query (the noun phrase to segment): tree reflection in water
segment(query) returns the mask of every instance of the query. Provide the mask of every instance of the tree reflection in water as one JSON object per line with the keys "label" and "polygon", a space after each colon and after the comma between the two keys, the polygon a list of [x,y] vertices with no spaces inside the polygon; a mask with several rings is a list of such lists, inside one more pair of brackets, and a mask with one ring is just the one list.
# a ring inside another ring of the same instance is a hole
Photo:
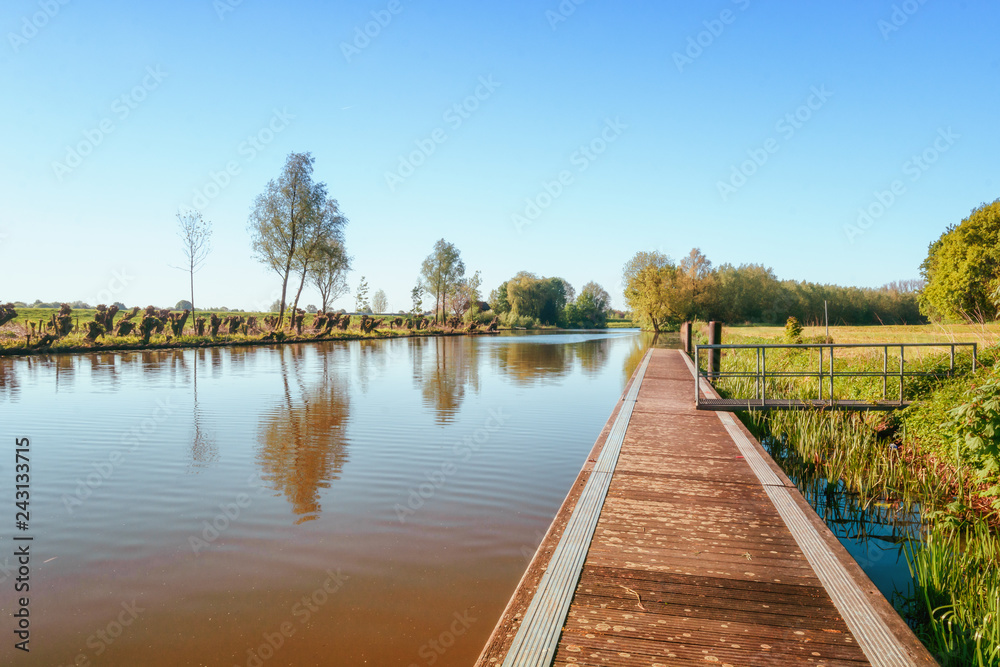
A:
{"label": "tree reflection in water", "polygon": [[[330,483],[339,478],[347,461],[346,442],[346,427],[349,414],[349,392],[333,369],[332,350],[316,355],[316,351],[305,346],[289,345],[279,350],[284,388],[284,396],[280,403],[262,416],[259,426],[257,460],[263,480],[272,488],[285,496],[292,506],[298,524],[318,518],[322,508],[319,501],[320,490],[330,488]],[[318,378],[309,386],[304,379],[306,367],[317,363],[323,365]],[[307,353],[312,357],[307,360],[303,358]]]}
{"label": "tree reflection in water", "polygon": [[478,394],[480,389],[479,354],[481,347],[468,337],[410,338],[414,383],[421,388],[423,405],[434,410],[436,421],[443,424],[451,421],[458,412],[468,387]]}

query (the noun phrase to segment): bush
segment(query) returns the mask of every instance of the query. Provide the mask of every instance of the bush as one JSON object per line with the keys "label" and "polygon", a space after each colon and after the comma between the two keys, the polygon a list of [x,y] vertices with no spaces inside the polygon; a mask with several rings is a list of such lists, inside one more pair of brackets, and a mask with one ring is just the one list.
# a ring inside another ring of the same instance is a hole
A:
{"label": "bush", "polygon": [[801,324],[795,316],[789,316],[786,322],[785,329],[785,337],[788,342],[794,344],[798,344],[802,342],[802,338],[803,328]]}
{"label": "bush", "polygon": [[537,318],[526,316],[518,316],[511,311],[501,315],[499,318],[501,324],[509,328],[520,328],[531,329],[538,328],[539,322]]}

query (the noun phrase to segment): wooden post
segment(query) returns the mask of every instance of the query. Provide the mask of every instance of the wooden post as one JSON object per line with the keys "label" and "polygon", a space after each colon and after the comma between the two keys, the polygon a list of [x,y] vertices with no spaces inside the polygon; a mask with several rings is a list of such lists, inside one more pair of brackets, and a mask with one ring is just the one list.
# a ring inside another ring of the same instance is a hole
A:
{"label": "wooden post", "polygon": [[[722,323],[717,321],[712,321],[708,323],[708,345],[718,345],[722,344]],[[709,356],[708,363],[708,373],[710,378],[721,370],[721,350],[714,349]]]}
{"label": "wooden post", "polygon": [[682,348],[686,354],[692,354],[692,336],[691,332],[692,326],[692,322],[683,322],[680,326],[680,335]]}

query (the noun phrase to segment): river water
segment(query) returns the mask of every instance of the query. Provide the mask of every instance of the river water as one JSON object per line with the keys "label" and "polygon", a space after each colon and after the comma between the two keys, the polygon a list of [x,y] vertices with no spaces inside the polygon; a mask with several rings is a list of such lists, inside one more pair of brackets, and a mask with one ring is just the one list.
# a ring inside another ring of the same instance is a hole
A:
{"label": "river water", "polygon": [[[0,464],[7,515],[0,518],[0,598],[3,621],[0,663],[26,665],[375,665],[469,665],[474,661],[650,340],[636,331],[404,339],[244,348],[108,353],[0,359],[0,434],[7,451]],[[11,536],[30,536],[30,655],[14,651],[11,631],[16,565]],[[30,439],[30,524],[25,531],[14,531],[14,447],[20,437]]]}

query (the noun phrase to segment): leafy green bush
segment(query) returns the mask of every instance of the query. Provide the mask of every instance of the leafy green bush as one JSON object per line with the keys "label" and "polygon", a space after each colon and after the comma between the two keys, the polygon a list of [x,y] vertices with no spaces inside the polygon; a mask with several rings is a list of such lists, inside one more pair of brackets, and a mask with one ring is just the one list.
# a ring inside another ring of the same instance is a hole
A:
{"label": "leafy green bush", "polygon": [[[960,465],[968,464],[979,482],[991,485],[987,495],[1000,496],[1000,376],[994,367],[980,382],[975,382],[962,395],[963,403],[948,412],[953,420],[946,425],[955,443],[957,459]],[[1000,498],[993,504],[1000,510]]]}
{"label": "leafy green bush", "polygon": [[789,316],[786,322],[785,329],[785,338],[790,343],[797,344],[802,342],[803,327],[799,321],[795,316]]}

